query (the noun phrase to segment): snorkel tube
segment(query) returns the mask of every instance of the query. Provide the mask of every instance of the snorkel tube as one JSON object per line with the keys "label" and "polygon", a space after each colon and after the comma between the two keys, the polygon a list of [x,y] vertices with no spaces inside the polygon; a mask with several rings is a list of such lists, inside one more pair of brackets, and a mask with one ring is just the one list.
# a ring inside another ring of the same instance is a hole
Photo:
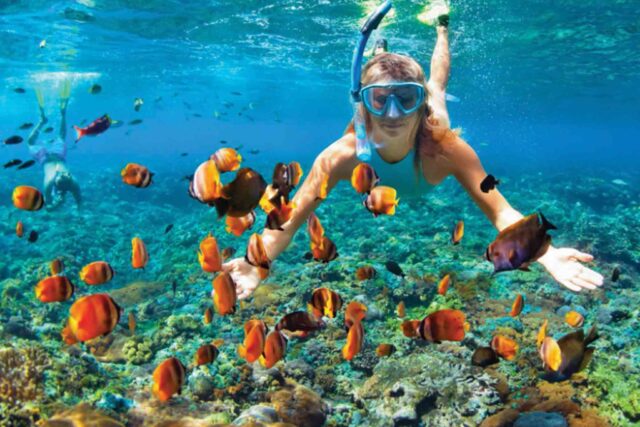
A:
{"label": "snorkel tube", "polygon": [[368,161],[371,157],[371,148],[366,133],[366,128],[364,120],[362,116],[360,107],[362,102],[360,93],[361,85],[361,72],[365,46],[371,34],[378,26],[384,17],[392,7],[392,0],[387,0],[370,14],[366,21],[360,29],[360,37],[353,55],[352,65],[351,88],[350,93],[354,111],[354,115],[353,120],[356,139],[356,153],[358,158],[363,161]]}

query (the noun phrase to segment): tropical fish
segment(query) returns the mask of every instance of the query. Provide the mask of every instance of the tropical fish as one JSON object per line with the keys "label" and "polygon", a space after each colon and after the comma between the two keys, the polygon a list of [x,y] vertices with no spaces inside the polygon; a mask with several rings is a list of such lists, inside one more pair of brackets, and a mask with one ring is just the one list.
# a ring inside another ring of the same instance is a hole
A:
{"label": "tropical fish", "polygon": [[68,278],[64,276],[49,276],[42,280],[36,285],[35,290],[36,297],[42,302],[46,303],[55,302],[61,302],[70,299],[74,292],[75,288],[74,286]]}
{"label": "tropical fish", "polygon": [[322,242],[319,246],[315,246],[312,242],[311,246],[313,259],[320,262],[327,263],[337,258],[338,255],[337,248],[334,242],[327,237],[325,235],[322,239]]}
{"label": "tropical fish", "polygon": [[281,227],[292,218],[293,212],[296,206],[293,201],[286,203],[284,196],[281,196],[280,200],[272,210],[267,214],[266,228],[273,230],[285,230]]}
{"label": "tropical fish", "polygon": [[5,169],[8,168],[18,165],[22,164],[22,160],[18,159],[13,159],[4,164],[4,166],[3,166]]}
{"label": "tropical fish", "polygon": [[405,303],[402,301],[400,301],[397,306],[396,309],[397,317],[402,318],[403,318],[406,316],[406,312]]}
{"label": "tropical fish", "polygon": [[134,269],[144,269],[147,264],[149,260],[149,256],[145,245],[143,241],[138,237],[134,237],[131,242],[132,244],[132,253],[131,264]]}
{"label": "tropical fish", "polygon": [[543,368],[545,368],[555,372],[559,369],[562,363],[562,353],[560,348],[557,342],[553,338],[549,337],[545,337],[542,342],[540,346],[539,353],[541,358],[543,362]]}
{"label": "tropical fish", "polygon": [[23,236],[24,230],[24,226],[22,222],[23,221],[17,221],[15,230],[16,234],[17,237],[22,238]]}
{"label": "tropical fish", "polygon": [[237,171],[235,179],[231,182],[223,187],[221,191],[221,197],[214,201],[215,206],[219,217],[226,215],[237,217],[245,216],[257,207],[266,189],[267,184],[259,173],[249,168],[243,168]]}
{"label": "tropical fish", "polygon": [[328,194],[329,178],[328,174],[324,173],[322,176],[319,186],[318,195],[315,200],[325,200]]}
{"label": "tropical fish", "polygon": [[446,274],[440,281],[438,285],[437,292],[440,295],[445,295],[446,291],[447,291],[451,281],[450,276],[449,274]]}
{"label": "tropical fish", "polygon": [[226,226],[225,230],[229,233],[239,237],[247,230],[251,228],[254,224],[256,219],[255,211],[250,211],[246,216],[238,217],[226,216],[225,220]]}
{"label": "tropical fish", "polygon": [[142,98],[135,98],[134,100],[133,107],[136,112],[139,112],[141,107],[144,103],[144,102]]}
{"label": "tropical fish", "polygon": [[277,362],[283,359],[287,348],[287,339],[283,333],[278,330],[272,330],[267,336],[264,345],[264,349],[261,356],[259,357],[259,361],[262,366],[268,369],[272,368]]}
{"label": "tropical fish", "polygon": [[210,156],[210,160],[212,160],[215,162],[219,172],[226,172],[238,170],[242,161],[242,157],[237,151],[232,148],[225,147],[217,150],[214,154]]}
{"label": "tropical fish", "polygon": [[390,260],[385,263],[385,266],[387,270],[395,275],[402,276],[400,277],[405,277],[405,275],[398,263],[395,262]]}
{"label": "tropical fish", "polygon": [[135,333],[136,326],[137,324],[136,320],[135,315],[133,312],[129,312],[128,317],[128,325],[131,336],[133,336]]}
{"label": "tropical fish", "polygon": [[248,363],[252,363],[259,359],[263,352],[265,343],[266,335],[268,329],[264,321],[253,319],[246,322],[244,326],[244,330],[245,336],[243,344],[238,345],[237,350],[239,357],[245,359]]}
{"label": "tropical fish", "polygon": [[268,184],[266,188],[264,193],[260,200],[259,205],[264,212],[268,214],[276,207],[276,203],[281,194],[280,190],[274,188],[272,184]]}
{"label": "tropical fish", "polygon": [[363,321],[366,317],[367,307],[363,304],[356,301],[351,301],[347,306],[345,310],[344,317],[344,324],[346,329],[349,329],[354,323]]}
{"label": "tropical fish", "polygon": [[620,274],[620,269],[617,267],[615,267],[612,272],[612,274],[611,278],[612,282],[617,282],[619,278]]}
{"label": "tropical fish", "polygon": [[95,95],[95,94],[99,94],[102,90],[102,87],[98,84],[93,84],[89,89],[89,93]]}
{"label": "tropical fish", "polygon": [[140,188],[146,188],[151,184],[154,174],[150,172],[148,168],[139,164],[133,163],[129,163],[121,170],[121,174],[123,182],[129,185]]}
{"label": "tropical fish", "polygon": [[335,318],[336,314],[342,308],[343,301],[339,294],[327,288],[319,288],[313,291],[309,307],[314,315],[318,317],[326,316],[330,318]]}
{"label": "tropical fish", "polygon": [[300,336],[305,336],[309,333],[320,329],[325,326],[324,322],[320,319],[305,311],[298,311],[287,314],[279,320],[274,329],[279,331],[284,330],[301,333]]}
{"label": "tropical fish", "polygon": [[185,157],[189,155],[188,154],[187,152],[184,152],[180,154],[181,157]]}
{"label": "tropical fish", "polygon": [[24,88],[18,87],[13,89],[14,92],[20,94],[24,94],[26,92]]}
{"label": "tropical fish", "polygon": [[44,199],[42,193],[34,187],[23,185],[15,187],[12,196],[12,200],[15,207],[22,210],[35,211],[40,210],[44,205]]}
{"label": "tropical fish", "polygon": [[380,179],[372,166],[366,163],[359,163],[353,170],[351,177],[351,185],[358,193],[363,194],[370,193],[375,186],[379,183]]}
{"label": "tropical fish", "polygon": [[248,151],[250,152],[248,153],[256,155],[259,154],[260,151],[256,149],[252,149]]}
{"label": "tropical fish", "polygon": [[522,312],[524,305],[524,299],[522,294],[518,294],[513,302],[510,314],[511,317],[516,317]]}
{"label": "tropical fish", "polygon": [[374,267],[370,266],[362,266],[364,267],[359,267],[356,271],[356,278],[361,281],[371,279],[375,277],[377,273]]}
{"label": "tropical fish", "polygon": [[519,348],[518,344],[513,340],[507,337],[501,335],[497,335],[492,338],[490,345],[497,355],[509,361],[515,359],[517,352]]}
{"label": "tropical fish", "polygon": [[538,332],[536,342],[538,350],[539,349],[543,342],[546,336],[546,332],[548,323],[548,319],[547,321],[546,318]]}
{"label": "tropical fish", "polygon": [[203,319],[203,323],[206,325],[210,324],[212,322],[213,316],[213,309],[212,311],[211,307],[207,307],[207,308],[204,313]]}
{"label": "tropical fish", "polygon": [[361,321],[357,321],[350,325],[348,330],[346,342],[342,350],[342,354],[344,359],[349,361],[353,359],[361,350],[364,342],[364,329]]}
{"label": "tropical fish", "polygon": [[458,310],[450,309],[444,309],[432,313],[424,318],[419,324],[417,332],[421,338],[432,342],[451,341],[463,341],[465,334],[465,317],[464,313]]}
{"label": "tropical fish", "polygon": [[185,381],[186,373],[186,369],[178,359],[174,357],[170,357],[157,366],[153,373],[153,381],[152,392],[162,403],[168,400],[175,394],[181,394],[181,389]]}
{"label": "tropical fish", "polygon": [[222,185],[220,181],[220,176],[215,161],[209,160],[200,164],[196,170],[190,182],[189,193],[192,197],[198,200],[202,203],[213,204],[216,199],[221,197]]}
{"label": "tropical fish", "polygon": [[46,47],[46,39],[42,39],[44,40],[41,40],[39,44],[39,48],[41,49],[45,47]]}
{"label": "tropical fish", "polygon": [[107,335],[115,328],[119,321],[120,317],[121,309],[109,295],[104,293],[94,294],[83,297],[74,302],[69,311],[69,315],[67,326],[63,329],[62,334],[64,339],[67,344],[73,344],[77,342],[84,342],[100,336]]}
{"label": "tropical fish", "polygon": [[480,188],[482,192],[487,193],[491,190],[495,189],[496,186],[500,184],[500,181],[496,179],[493,175],[489,174],[483,179],[483,180],[480,184]]}
{"label": "tropical fish", "polygon": [[231,247],[225,247],[221,252],[221,256],[223,260],[225,260],[229,258],[235,254],[236,250],[235,248]]}
{"label": "tropical fish", "polygon": [[302,168],[299,163],[294,161],[288,164],[282,163],[276,163],[272,177],[272,185],[273,189],[278,191],[280,195],[284,196],[286,201],[289,202],[289,194],[292,189],[298,185],[303,174]]}
{"label": "tropical fish", "polygon": [[381,214],[391,215],[395,215],[395,209],[399,201],[396,197],[396,190],[391,187],[385,186],[376,186],[371,191],[365,200],[363,200],[363,205],[376,217]]}
{"label": "tropical fish", "polygon": [[62,260],[59,258],[57,258],[50,262],[50,270],[52,275],[58,275],[62,273],[64,269],[64,265]]}
{"label": "tropical fish", "polygon": [[55,129],[52,127],[48,127],[46,128],[45,128],[43,132],[46,133],[50,133]]}
{"label": "tropical fish", "polygon": [[265,249],[261,235],[255,233],[250,237],[246,252],[245,259],[251,265],[265,269],[269,270],[271,262],[267,255],[266,249]]}
{"label": "tropical fish", "polygon": [[388,357],[392,355],[396,351],[396,347],[392,344],[383,343],[378,345],[376,349],[376,355],[379,357]]}
{"label": "tropical fish", "polygon": [[451,242],[455,245],[459,244],[463,237],[464,233],[464,223],[461,219],[460,221],[458,221],[452,232]]}
{"label": "tropical fish", "polygon": [[570,325],[571,327],[578,328],[582,327],[584,323],[584,319],[583,315],[575,311],[570,311],[565,314],[565,319],[566,323]]}
{"label": "tropical fish", "polygon": [[496,353],[491,347],[478,347],[474,352],[472,356],[472,365],[477,366],[484,367],[498,363],[499,361],[498,355]]}
{"label": "tropical fish", "polygon": [[142,119],[135,119],[131,121],[127,124],[130,125],[138,125],[144,122],[143,121]]}
{"label": "tropical fish", "polygon": [[31,243],[35,243],[38,239],[39,235],[37,231],[36,230],[32,230],[29,234],[28,238],[27,240]]}
{"label": "tropical fish", "polygon": [[236,285],[231,276],[231,275],[225,272],[220,272],[213,281],[213,299],[214,305],[218,314],[223,315],[231,314],[235,313],[237,300]]}
{"label": "tropical fish", "polygon": [[312,212],[309,216],[307,222],[307,230],[310,237],[311,243],[311,248],[317,247],[322,248],[323,242],[324,233],[324,229],[315,213]]}
{"label": "tropical fish", "polygon": [[112,123],[112,119],[106,114],[95,120],[90,124],[83,128],[77,127],[79,126],[74,126],[77,136],[75,141],[76,143],[85,136],[95,136],[100,134],[106,131],[110,127]]}
{"label": "tropical fish", "polygon": [[35,164],[35,160],[28,160],[17,167],[18,170],[21,170],[26,169],[34,165]]}
{"label": "tropical fish", "polygon": [[83,267],[79,274],[81,280],[83,280],[86,284],[91,285],[99,285],[108,282],[113,278],[114,272],[113,268],[107,262],[103,261],[96,261],[88,264]]}
{"label": "tropical fish", "polygon": [[200,242],[198,256],[198,260],[203,271],[213,273],[220,271],[222,268],[222,262],[220,253],[216,239],[210,234]]}
{"label": "tropical fish", "polygon": [[219,352],[218,348],[212,344],[205,344],[198,348],[194,357],[194,365],[199,366],[209,364],[214,362],[218,356]]}
{"label": "tropical fish", "polygon": [[33,123],[29,122],[22,124],[19,128],[19,130],[27,130],[33,127],[34,125]]}
{"label": "tropical fish", "polygon": [[14,135],[14,136],[9,137],[4,140],[4,144],[7,145],[14,145],[23,142],[23,138],[22,137],[18,135]]}
{"label": "tropical fish", "polygon": [[552,229],[557,229],[540,213],[527,216],[499,232],[498,237],[487,247],[485,257],[494,264],[494,274],[503,271],[518,269],[526,269],[530,263],[535,261],[547,251],[551,241],[551,237],[545,233]]}
{"label": "tropical fish", "polygon": [[422,321],[418,320],[405,320],[401,325],[401,329],[403,333],[406,337],[413,338],[417,337],[419,336],[418,329]]}
{"label": "tropical fish", "polygon": [[172,229],[174,225],[172,224],[168,224],[165,229],[164,233],[167,234]]}

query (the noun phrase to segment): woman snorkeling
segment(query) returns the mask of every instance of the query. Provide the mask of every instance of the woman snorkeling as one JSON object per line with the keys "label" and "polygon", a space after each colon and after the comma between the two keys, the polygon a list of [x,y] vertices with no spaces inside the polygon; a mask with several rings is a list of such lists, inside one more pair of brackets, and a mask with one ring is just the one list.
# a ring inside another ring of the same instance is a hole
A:
{"label": "woman snorkeling", "polygon": [[[409,56],[385,52],[375,55],[365,66],[361,73],[354,71],[360,81],[352,92],[362,101],[357,104],[354,119],[343,136],[326,148],[317,156],[309,173],[293,200],[296,207],[289,222],[279,230],[264,229],[262,237],[269,260],[275,260],[291,241],[294,234],[321,202],[316,196],[328,176],[328,191],[342,180],[350,180],[353,170],[363,157],[372,165],[384,183],[397,187],[397,182],[414,187],[418,185],[413,178],[401,180],[417,171],[430,186],[435,186],[449,176],[453,175],[499,232],[524,217],[512,207],[497,189],[487,192],[481,191],[481,183],[487,175],[475,151],[455,132],[451,130],[446,104],[446,87],[449,75],[448,11],[436,20],[437,39],[430,65],[430,74],[428,81],[421,66]],[[593,260],[593,256],[571,248],[550,247],[538,260],[555,280],[572,291],[591,290],[603,284],[603,276],[581,264]],[[238,298],[243,299],[251,295],[260,282],[258,268],[239,258],[224,264],[223,269],[230,273],[236,284]],[[366,129],[366,138],[373,144],[370,154],[363,150],[362,139]],[[377,25],[383,17],[377,16],[373,26]]]}
{"label": "woman snorkeling", "polygon": [[38,163],[43,165],[44,175],[44,196],[47,209],[54,209],[62,204],[68,191],[72,194],[79,207],[81,203],[81,194],[79,185],[69,170],[65,162],[67,149],[66,136],[66,111],[69,99],[71,86],[68,80],[63,83],[60,95],[60,129],[58,137],[47,141],[38,142],[38,137],[43,126],[48,122],[44,110],[44,99],[40,89],[36,91],[41,118],[29,136],[27,141],[31,155]]}

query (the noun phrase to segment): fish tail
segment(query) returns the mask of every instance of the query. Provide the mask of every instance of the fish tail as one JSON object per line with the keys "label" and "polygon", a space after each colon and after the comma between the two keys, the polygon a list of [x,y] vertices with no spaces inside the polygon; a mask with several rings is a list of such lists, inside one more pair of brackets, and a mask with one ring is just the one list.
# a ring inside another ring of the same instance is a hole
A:
{"label": "fish tail", "polygon": [[247,355],[247,350],[245,346],[243,345],[238,345],[237,350],[238,356],[244,359],[246,359]]}
{"label": "fish tail", "polygon": [[593,325],[589,331],[585,339],[584,340],[584,345],[586,346],[593,342],[594,341],[599,337],[597,330],[596,325]]}
{"label": "fish tail", "polygon": [[74,130],[76,131],[77,135],[75,142],[77,143],[81,138],[85,136],[85,133],[83,129],[77,126],[74,126]]}
{"label": "fish tail", "polygon": [[539,213],[542,223],[543,228],[546,232],[546,230],[553,230],[557,229],[557,227],[550,223],[542,213],[543,212],[539,212]]}

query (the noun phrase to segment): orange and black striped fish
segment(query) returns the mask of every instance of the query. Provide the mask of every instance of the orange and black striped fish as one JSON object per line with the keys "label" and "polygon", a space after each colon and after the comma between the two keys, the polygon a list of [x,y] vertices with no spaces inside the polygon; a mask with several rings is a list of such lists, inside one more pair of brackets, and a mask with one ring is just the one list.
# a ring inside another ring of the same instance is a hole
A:
{"label": "orange and black striped fish", "polygon": [[107,335],[115,328],[119,321],[121,312],[120,308],[116,303],[108,294],[102,293],[85,296],[76,300],[70,308],[67,326],[63,329],[62,334],[67,344],[73,344],[77,342],[84,342],[100,336]]}
{"label": "orange and black striped fish", "polygon": [[269,270],[271,262],[268,257],[263,242],[261,235],[254,233],[250,238],[247,248],[245,258],[248,263],[254,266]]}
{"label": "orange and black striped fish", "polygon": [[214,204],[219,218],[225,215],[236,217],[242,217],[248,214],[252,211],[259,205],[263,195],[266,190],[267,184],[261,175],[255,170],[248,168],[242,168],[236,172],[236,176],[233,181],[223,186],[221,193],[221,197],[215,200]]}
{"label": "orange and black striped fish", "polygon": [[12,196],[12,200],[15,207],[22,210],[35,211],[40,210],[44,205],[44,199],[42,193],[34,187],[23,185],[15,187]]}
{"label": "orange and black striped fish", "polygon": [[325,173],[324,172],[321,176],[321,180],[319,185],[318,194],[316,198],[316,200],[323,200],[327,198],[329,189],[329,174]]}
{"label": "orange and black striped fish", "polygon": [[343,301],[339,294],[327,288],[319,288],[315,290],[314,289],[309,306],[313,314],[317,317],[326,316],[330,318],[335,318],[336,314],[342,308]]}
{"label": "orange and black striped fish", "polygon": [[270,183],[266,188],[264,193],[260,200],[259,205],[264,212],[268,215],[275,207],[275,202],[281,195],[286,196],[283,194],[279,190],[273,187]]}
{"label": "orange and black striped fish", "polygon": [[273,329],[267,336],[265,341],[263,353],[259,358],[259,361],[262,366],[269,369],[275,365],[279,361],[283,359],[285,355],[287,347],[287,339],[282,332]]}
{"label": "orange and black striped fish", "polygon": [[363,205],[376,217],[381,214],[390,215],[394,215],[396,207],[400,201],[396,197],[397,194],[394,188],[386,186],[375,186],[365,200],[363,200]]}
{"label": "orange and black striped fish", "polygon": [[256,219],[255,211],[250,211],[246,216],[238,217],[226,216],[225,220],[226,226],[226,231],[229,233],[239,237],[247,230],[251,228],[254,224]]}
{"label": "orange and black striped fish", "polygon": [[309,333],[323,328],[325,325],[322,320],[305,311],[297,311],[288,314],[282,317],[275,327],[275,330],[286,330],[294,333],[299,332],[301,336],[305,336]]}
{"label": "orange and black striped fish", "polygon": [[438,285],[437,292],[440,295],[445,295],[449,287],[451,281],[450,276],[449,274],[446,274],[440,281]]}
{"label": "orange and black striped fish", "polygon": [[544,337],[541,344],[539,349],[539,353],[543,363],[543,367],[551,370],[552,371],[558,371],[562,363],[562,353],[557,341],[550,337]]}
{"label": "orange and black striped fish", "polygon": [[539,349],[542,344],[543,341],[546,336],[546,332],[548,323],[548,320],[545,319],[538,332],[536,342],[537,348]]}
{"label": "orange and black striped fish", "polygon": [[147,264],[149,260],[149,256],[145,245],[143,241],[138,237],[134,237],[132,240],[132,257],[131,264],[134,269],[144,269]]}
{"label": "orange and black striped fish", "polygon": [[287,165],[283,163],[278,163],[274,168],[272,179],[272,185],[274,189],[279,191],[279,194],[283,195],[288,202],[289,198],[289,194],[292,189],[298,185],[303,174],[302,168],[299,163],[294,161]]}
{"label": "orange and black striped fish", "polygon": [[342,354],[344,359],[349,361],[353,359],[361,350],[364,342],[364,328],[360,320],[358,320],[350,325],[348,330],[346,342],[342,350]]}
{"label": "orange and black striped fish", "polygon": [[42,280],[36,285],[35,290],[36,297],[42,302],[48,303],[51,302],[61,302],[70,299],[74,292],[75,288],[68,278],[64,276],[51,276]]}
{"label": "orange and black striped fish", "polygon": [[344,320],[345,328],[349,329],[351,325],[357,322],[361,322],[366,316],[367,308],[364,304],[356,301],[351,301],[347,306],[345,310],[344,316]]}
{"label": "orange and black striped fish", "polygon": [[222,193],[222,184],[220,181],[220,174],[215,162],[211,159],[200,164],[196,170],[190,183],[189,192],[190,196],[205,204],[213,204],[215,200],[221,197]]}
{"label": "orange and black striped fish", "polygon": [[401,325],[401,329],[403,333],[403,335],[410,338],[414,338],[419,336],[418,329],[422,321],[418,320],[405,320]]}
{"label": "orange and black striped fish", "polygon": [[492,338],[490,345],[497,355],[509,361],[515,359],[519,347],[516,341],[502,335],[497,335]]}
{"label": "orange and black striped fish", "polygon": [[136,320],[135,315],[133,312],[129,312],[128,317],[128,324],[129,330],[132,336],[135,334],[136,326],[137,324]]}
{"label": "orange and black striped fish", "polygon": [[213,299],[214,305],[218,314],[223,315],[231,314],[235,313],[237,299],[236,286],[230,274],[224,272],[220,272],[213,281]]}
{"label": "orange and black striped fish", "polygon": [[361,281],[371,279],[375,277],[377,273],[374,267],[370,266],[362,266],[364,267],[359,267],[356,271],[356,278]]}
{"label": "orange and black striped fish", "polygon": [[244,326],[244,330],[245,336],[243,344],[238,345],[237,350],[238,355],[249,363],[252,363],[259,359],[263,352],[264,348],[267,331],[268,329],[264,321],[253,319],[246,322]]}
{"label": "orange and black striped fish", "polygon": [[221,255],[218,246],[217,240],[210,234],[200,242],[198,256],[198,260],[203,271],[213,273],[220,271],[222,268],[222,264]]}
{"label": "orange and black striped fish", "polygon": [[210,160],[214,161],[217,167],[218,171],[222,173],[227,172],[234,171],[240,168],[240,165],[242,161],[242,157],[236,150],[232,148],[225,147],[217,150],[215,153],[210,156]]}
{"label": "orange and black striped fish", "polygon": [[307,230],[311,240],[312,248],[315,246],[321,248],[322,248],[324,233],[324,229],[315,213],[312,212],[308,217],[307,226]]}
{"label": "orange and black striped fish", "polygon": [[462,220],[458,221],[453,230],[451,240],[454,245],[455,245],[459,244],[463,237],[464,233],[464,223]]}
{"label": "orange and black striped fish", "polygon": [[212,322],[213,316],[213,309],[212,311],[211,307],[207,307],[207,308],[204,313],[203,319],[203,323],[206,325],[210,324]]}
{"label": "orange and black striped fish", "polygon": [[322,239],[322,243],[317,247],[312,241],[311,246],[311,251],[313,259],[320,262],[327,263],[337,258],[338,256],[337,248],[334,242],[327,237],[325,235]]}
{"label": "orange and black striped fish", "polygon": [[398,304],[396,309],[397,315],[399,318],[403,318],[406,316],[406,312],[405,303],[402,301],[401,300]]}
{"label": "orange and black striped fish", "polygon": [[421,321],[418,327],[418,334],[421,338],[432,342],[451,341],[463,341],[465,334],[465,315],[461,310],[447,309],[443,309],[430,314]]}
{"label": "orange and black striped fish", "polygon": [[24,226],[22,222],[23,221],[17,221],[15,231],[17,237],[22,238],[24,233]]}
{"label": "orange and black striped fish", "polygon": [[383,343],[376,348],[376,355],[379,357],[386,357],[390,356],[396,351],[396,347],[393,344]]}
{"label": "orange and black striped fish", "polygon": [[114,275],[114,271],[110,264],[104,261],[95,261],[84,266],[79,274],[81,280],[83,280],[86,284],[91,285],[99,285],[108,282],[112,279]]}
{"label": "orange and black striped fish", "polygon": [[218,356],[219,352],[218,348],[213,344],[205,344],[198,348],[194,357],[194,365],[199,366],[209,364],[214,362]]}
{"label": "orange and black striped fish", "polygon": [[175,357],[170,357],[157,366],[153,373],[153,381],[152,392],[162,403],[168,400],[175,394],[181,394],[181,389],[185,381],[186,374],[186,370],[183,364]]}
{"label": "orange and black striped fish", "polygon": [[274,208],[267,214],[266,228],[273,230],[285,230],[281,227],[292,218],[293,212],[296,206],[294,202],[290,201],[289,203],[285,202],[284,196],[281,196],[279,202],[275,204]]}
{"label": "orange and black striped fish", "polygon": [[351,179],[351,183],[353,187],[357,192],[361,194],[370,193],[373,188],[377,185],[380,180],[377,174],[371,165],[364,163],[360,163],[353,169]]}
{"label": "orange and black striped fish", "polygon": [[50,270],[52,275],[58,275],[62,273],[64,269],[64,265],[63,261],[59,258],[57,258],[50,262]]}
{"label": "orange and black striped fish", "polygon": [[516,317],[522,312],[524,305],[524,299],[522,294],[518,294],[513,302],[510,314],[511,317]]}
{"label": "orange and black striped fish", "polygon": [[560,381],[568,379],[574,374],[586,368],[593,356],[595,348],[588,346],[599,337],[595,326],[593,326],[585,336],[583,329],[577,330],[562,337],[556,342],[550,337],[545,338],[540,349],[540,354],[543,360],[544,366],[549,371],[548,379],[552,381]]}
{"label": "orange and black striped fish", "polygon": [[121,174],[123,182],[129,185],[140,188],[146,188],[152,183],[152,179],[154,175],[148,168],[142,165],[134,163],[129,163],[121,170]]}
{"label": "orange and black striped fish", "polygon": [[565,319],[566,323],[570,325],[571,327],[578,328],[582,327],[584,323],[584,316],[581,314],[575,311],[570,311],[565,314]]}

